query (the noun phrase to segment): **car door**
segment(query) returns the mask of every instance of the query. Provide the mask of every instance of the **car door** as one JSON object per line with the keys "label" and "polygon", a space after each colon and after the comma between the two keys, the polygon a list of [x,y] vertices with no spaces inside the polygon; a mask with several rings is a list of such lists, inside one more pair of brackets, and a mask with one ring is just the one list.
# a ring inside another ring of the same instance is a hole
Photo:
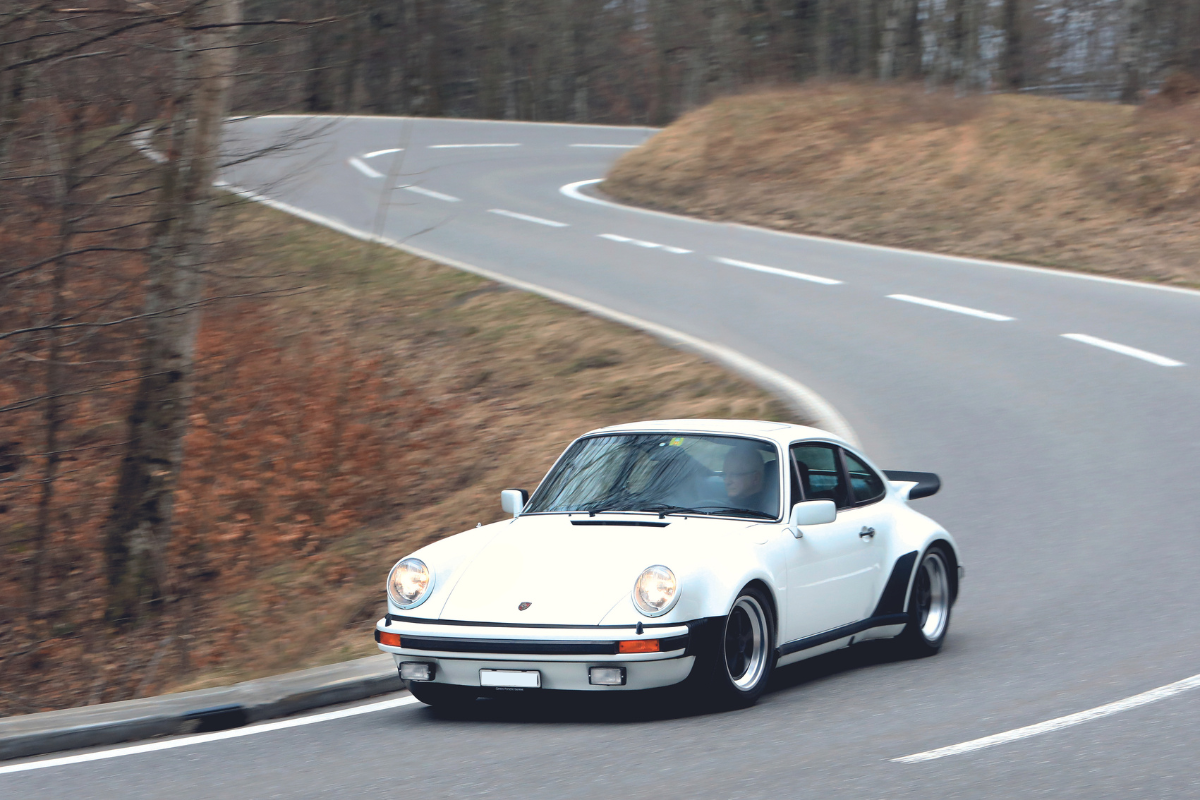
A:
{"label": "car door", "polygon": [[882,476],[867,464],[863,458],[845,448],[839,448],[845,473],[848,483],[850,507],[839,513],[839,518],[844,517],[851,528],[856,528],[865,554],[872,569],[870,582],[866,587],[860,619],[871,615],[888,577],[888,561],[892,531],[892,519],[885,504],[881,503],[886,495],[886,485]]}
{"label": "car door", "polygon": [[869,613],[868,605],[873,593],[881,561],[882,545],[862,529],[871,527],[869,506],[855,508],[852,488],[843,463],[840,448],[832,444],[804,442],[789,447],[794,489],[798,489],[800,497],[792,500],[832,499],[839,509],[835,522],[803,528],[802,537],[791,543],[788,561],[787,618],[786,641],[794,641],[859,621]]}

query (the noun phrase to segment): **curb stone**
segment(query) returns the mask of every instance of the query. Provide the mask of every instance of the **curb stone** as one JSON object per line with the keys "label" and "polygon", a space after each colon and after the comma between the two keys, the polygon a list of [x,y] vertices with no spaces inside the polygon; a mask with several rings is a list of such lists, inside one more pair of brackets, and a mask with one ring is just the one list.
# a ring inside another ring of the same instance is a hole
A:
{"label": "curb stone", "polygon": [[228,686],[0,719],[0,760],[17,759],[54,752],[107,745],[160,736],[219,730],[326,706],[404,690],[391,655],[381,655],[254,680]]}

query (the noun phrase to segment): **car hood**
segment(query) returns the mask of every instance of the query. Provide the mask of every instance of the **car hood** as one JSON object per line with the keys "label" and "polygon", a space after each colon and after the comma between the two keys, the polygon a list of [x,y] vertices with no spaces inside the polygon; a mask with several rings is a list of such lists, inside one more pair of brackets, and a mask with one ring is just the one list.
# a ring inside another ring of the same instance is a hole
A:
{"label": "car hood", "polygon": [[[665,563],[682,580],[698,554],[720,546],[720,540],[747,526],[738,522],[667,517],[667,528],[617,525],[574,525],[566,515],[532,515],[514,520],[476,554],[459,576],[439,616],[444,619],[523,624],[597,625],[619,603],[631,603],[630,594],[638,575],[648,566]],[[593,521],[614,523],[624,520],[655,521],[653,516],[598,515]],[[518,606],[529,603],[524,611]]]}

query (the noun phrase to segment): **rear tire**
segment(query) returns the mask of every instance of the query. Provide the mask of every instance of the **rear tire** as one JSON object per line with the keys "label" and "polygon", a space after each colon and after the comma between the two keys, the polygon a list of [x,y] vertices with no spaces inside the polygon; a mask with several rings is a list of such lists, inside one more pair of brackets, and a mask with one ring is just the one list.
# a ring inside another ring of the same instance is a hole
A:
{"label": "rear tire", "polygon": [[942,546],[934,544],[922,557],[914,577],[907,612],[910,620],[897,639],[904,653],[910,657],[917,658],[936,655],[942,647],[949,629],[953,600],[950,570],[951,559]]}
{"label": "rear tire", "polygon": [[700,695],[699,700],[711,702],[718,708],[742,708],[752,706],[765,690],[775,663],[775,623],[770,602],[764,593],[756,587],[747,587],[738,595],[718,634],[711,641],[710,652],[699,655],[693,671],[693,696]]}

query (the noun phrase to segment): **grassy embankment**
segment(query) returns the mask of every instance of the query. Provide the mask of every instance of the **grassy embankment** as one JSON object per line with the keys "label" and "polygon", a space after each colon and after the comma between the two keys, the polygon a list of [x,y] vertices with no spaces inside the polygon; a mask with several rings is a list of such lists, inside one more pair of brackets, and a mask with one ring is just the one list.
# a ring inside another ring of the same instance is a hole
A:
{"label": "grassy embankment", "polygon": [[710,218],[754,224],[784,230],[961,255],[1007,260],[1178,285],[1200,286],[1200,99],[1181,95],[1175,104],[1159,96],[1138,107],[1014,95],[957,98],[908,86],[811,85],[723,98],[684,117],[617,163],[601,188],[624,202]]}
{"label": "grassy embankment", "polygon": [[[286,366],[287,352],[300,347],[306,362],[320,361],[322,351],[368,366],[368,374],[353,377],[350,391],[372,396],[365,408],[338,399],[336,393],[312,385],[310,398],[296,397],[328,429],[341,414],[345,439],[373,438],[373,454],[338,467],[368,491],[346,489],[342,517],[355,520],[332,535],[263,527],[262,501],[247,507],[246,531],[217,508],[205,516],[212,523],[195,537],[215,541],[231,538],[267,555],[257,564],[212,563],[218,576],[199,586],[204,596],[191,650],[197,669],[180,680],[164,680],[156,692],[198,687],[376,653],[370,630],[384,611],[383,581],[393,561],[429,541],[500,518],[499,490],[511,487],[533,488],[563,447],[578,434],[601,425],[646,418],[699,417],[794,418],[782,405],[765,392],[694,355],[675,350],[646,335],[521,292],[396,251],[361,243],[262,207],[244,204],[235,211],[234,234],[258,242],[251,256],[262,270],[301,271],[327,288],[278,302],[266,317]],[[258,546],[253,537],[283,539],[282,547]],[[276,505],[287,507],[290,490],[286,482]],[[328,509],[310,516],[334,516]]]}

